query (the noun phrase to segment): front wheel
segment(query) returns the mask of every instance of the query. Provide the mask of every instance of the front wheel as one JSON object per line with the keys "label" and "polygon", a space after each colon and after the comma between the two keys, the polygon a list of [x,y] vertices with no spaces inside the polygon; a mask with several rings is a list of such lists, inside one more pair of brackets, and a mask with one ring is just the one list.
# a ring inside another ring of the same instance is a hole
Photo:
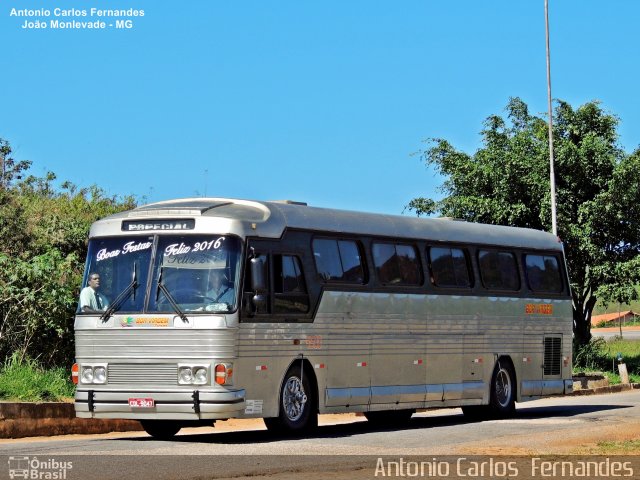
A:
{"label": "front wheel", "polygon": [[140,422],[146,433],[159,440],[168,440],[174,437],[178,433],[182,426],[178,422],[166,420],[141,420]]}
{"label": "front wheel", "polygon": [[311,383],[307,374],[302,372],[300,366],[294,366],[289,369],[286,375],[280,391],[279,400],[279,413],[278,417],[264,419],[266,425],[269,430],[281,432],[296,433],[312,429],[317,426],[317,417],[315,397],[311,387]]}

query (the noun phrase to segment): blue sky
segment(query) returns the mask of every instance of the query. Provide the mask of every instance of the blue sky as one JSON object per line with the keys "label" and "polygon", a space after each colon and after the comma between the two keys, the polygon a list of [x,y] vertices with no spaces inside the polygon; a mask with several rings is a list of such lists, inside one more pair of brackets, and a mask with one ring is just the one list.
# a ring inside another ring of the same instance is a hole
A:
{"label": "blue sky", "polygon": [[[478,148],[483,120],[492,113],[502,114],[510,96],[521,96],[533,113],[546,113],[544,1],[332,1],[236,1],[0,0],[0,42],[2,54],[0,137],[10,141],[16,159],[31,159],[35,175],[50,171],[83,187],[96,183],[111,194],[133,194],[153,200],[202,195],[258,199],[295,199],[319,206],[399,214],[416,195],[435,196],[442,180],[426,169],[416,154],[427,137],[443,137],[470,154]],[[553,95],[576,106],[595,99],[621,118],[620,144],[629,152],[640,144],[640,104],[637,87],[640,7],[639,1],[550,0]],[[26,19],[9,16],[11,8],[132,8],[146,11],[131,30],[26,30],[19,27]]]}

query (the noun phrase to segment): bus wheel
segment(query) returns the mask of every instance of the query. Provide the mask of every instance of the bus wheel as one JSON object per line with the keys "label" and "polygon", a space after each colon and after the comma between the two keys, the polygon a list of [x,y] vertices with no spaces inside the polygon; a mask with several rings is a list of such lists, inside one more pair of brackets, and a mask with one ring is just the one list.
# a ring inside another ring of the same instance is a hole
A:
{"label": "bus wheel", "polygon": [[264,420],[268,429],[273,431],[295,433],[311,429],[317,427],[317,413],[314,408],[316,404],[308,375],[302,374],[299,364],[289,369],[286,375],[280,392],[279,403],[279,416],[275,418],[265,418]]}
{"label": "bus wheel", "polygon": [[375,426],[388,427],[402,426],[408,423],[415,410],[396,410],[394,411],[373,411],[364,413],[364,415],[367,419],[368,422]]}
{"label": "bus wheel", "polygon": [[140,422],[146,433],[159,440],[169,440],[177,434],[181,428],[181,426],[178,422],[166,420],[141,420]]}
{"label": "bus wheel", "polygon": [[492,375],[490,397],[490,410],[494,417],[507,417],[513,414],[515,410],[515,376],[512,368],[509,362],[499,360]]}

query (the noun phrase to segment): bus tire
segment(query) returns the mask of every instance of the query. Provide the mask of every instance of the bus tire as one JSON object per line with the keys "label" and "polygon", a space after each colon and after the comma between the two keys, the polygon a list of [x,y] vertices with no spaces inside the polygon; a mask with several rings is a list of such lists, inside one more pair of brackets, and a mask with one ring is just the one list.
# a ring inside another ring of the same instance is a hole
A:
{"label": "bus tire", "polygon": [[394,410],[392,411],[377,411],[365,412],[364,415],[368,422],[375,426],[390,427],[402,426],[408,423],[415,410]]}
{"label": "bus tire", "polygon": [[515,403],[516,387],[514,370],[509,360],[502,359],[497,361],[492,377],[490,388],[490,397],[489,410],[492,417],[497,418],[505,418],[513,415],[515,408]]}
{"label": "bus tire", "polygon": [[146,433],[159,440],[168,440],[174,437],[178,433],[182,426],[178,422],[167,420],[141,420],[140,422]]}
{"label": "bus tire", "polygon": [[280,390],[279,399],[279,413],[278,417],[264,419],[265,424],[270,431],[281,433],[289,433],[293,434],[311,430],[317,427],[317,421],[316,400],[312,388],[312,384],[310,376],[305,370],[302,375],[299,363],[289,369],[285,377]]}

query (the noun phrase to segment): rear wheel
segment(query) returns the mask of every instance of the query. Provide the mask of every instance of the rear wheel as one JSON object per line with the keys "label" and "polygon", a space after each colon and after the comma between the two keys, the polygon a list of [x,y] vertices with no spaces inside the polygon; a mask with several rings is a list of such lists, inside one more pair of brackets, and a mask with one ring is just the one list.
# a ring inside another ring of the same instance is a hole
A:
{"label": "rear wheel", "polygon": [[317,427],[316,399],[312,390],[311,383],[308,375],[302,372],[300,366],[297,365],[290,368],[286,375],[280,391],[279,402],[279,416],[274,418],[265,418],[264,421],[268,429],[272,431],[295,433],[309,430]]}
{"label": "rear wheel", "polygon": [[515,410],[515,375],[509,362],[499,360],[495,368],[492,376],[490,398],[490,410],[493,416],[501,418],[511,416]]}
{"label": "rear wheel", "polygon": [[178,433],[182,426],[178,422],[167,420],[141,420],[140,422],[145,431],[154,438],[161,440],[167,440],[173,438]]}
{"label": "rear wheel", "polygon": [[503,418],[511,416],[515,411],[515,375],[510,362],[503,359],[497,363],[492,376],[490,387],[490,401],[488,405],[483,405],[463,406],[462,410],[465,416],[471,420],[479,420],[495,418]]}

